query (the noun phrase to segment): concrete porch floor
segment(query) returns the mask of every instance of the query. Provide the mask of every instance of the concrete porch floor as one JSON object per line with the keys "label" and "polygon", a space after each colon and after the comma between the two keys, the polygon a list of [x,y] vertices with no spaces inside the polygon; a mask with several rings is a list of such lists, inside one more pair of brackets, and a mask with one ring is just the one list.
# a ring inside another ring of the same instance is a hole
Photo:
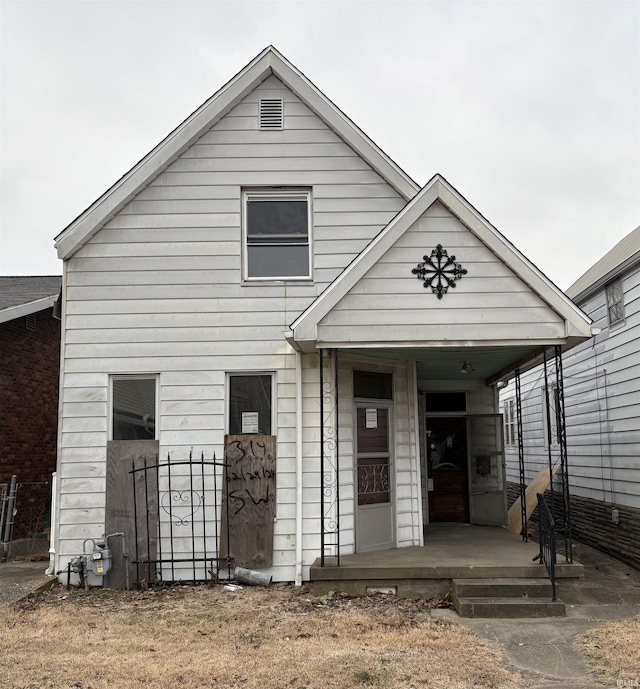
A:
{"label": "concrete porch floor", "polygon": [[[334,558],[326,558],[324,567],[316,560],[309,571],[313,587],[320,592],[338,588],[350,593],[365,593],[367,588],[375,587],[396,586],[398,595],[445,595],[452,579],[469,578],[547,578],[546,568],[532,558],[539,552],[538,544],[531,541],[525,542],[518,536],[501,527],[485,527],[466,524],[434,524],[425,527],[424,547],[413,547],[341,556],[339,568]],[[563,555],[558,555],[556,578],[566,583],[584,578],[582,564],[565,564]]]}

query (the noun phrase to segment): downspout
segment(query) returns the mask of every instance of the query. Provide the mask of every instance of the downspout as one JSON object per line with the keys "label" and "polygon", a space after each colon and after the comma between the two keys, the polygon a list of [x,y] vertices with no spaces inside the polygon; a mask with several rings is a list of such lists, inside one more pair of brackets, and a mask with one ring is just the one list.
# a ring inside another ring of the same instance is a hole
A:
{"label": "downspout", "polygon": [[302,446],[303,429],[302,402],[302,352],[295,350],[296,360],[296,439],[295,443],[296,461],[296,514],[295,537],[295,586],[302,586],[302,568],[303,546],[302,542],[303,534],[303,503],[302,499],[303,479],[302,475],[303,469]]}
{"label": "downspout", "polygon": [[51,513],[51,517],[50,521],[51,525],[51,529],[49,539],[49,566],[45,573],[47,575],[52,575],[56,573],[55,560],[55,556],[56,552],[55,545],[57,534],[56,524],[57,524],[56,516],[58,500],[57,499],[57,472],[52,472],[52,490]]}

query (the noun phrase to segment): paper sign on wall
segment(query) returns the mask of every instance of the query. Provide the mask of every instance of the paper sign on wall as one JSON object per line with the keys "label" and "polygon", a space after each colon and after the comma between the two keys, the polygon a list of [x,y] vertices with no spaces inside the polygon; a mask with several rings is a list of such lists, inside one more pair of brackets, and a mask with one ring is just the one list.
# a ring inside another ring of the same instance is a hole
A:
{"label": "paper sign on wall", "polygon": [[242,434],[257,434],[259,431],[258,412],[242,412]]}
{"label": "paper sign on wall", "polygon": [[366,409],[366,429],[374,429],[378,427],[377,420],[377,409]]}

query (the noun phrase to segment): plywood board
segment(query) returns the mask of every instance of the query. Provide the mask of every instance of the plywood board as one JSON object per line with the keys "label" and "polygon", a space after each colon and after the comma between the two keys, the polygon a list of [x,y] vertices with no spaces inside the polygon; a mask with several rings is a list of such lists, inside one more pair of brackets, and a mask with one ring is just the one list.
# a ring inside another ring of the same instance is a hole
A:
{"label": "plywood board", "polygon": [[[136,557],[136,533],[134,516],[133,481],[130,473],[134,460],[137,466],[142,466],[145,457],[148,464],[156,464],[159,449],[157,440],[125,440],[108,442],[107,451],[107,480],[105,526],[106,534],[121,532],[125,534],[125,547],[128,555],[129,577],[132,586],[138,579],[145,580],[147,586],[154,578],[154,570],[147,565],[140,567],[138,578],[133,562]],[[149,471],[147,478],[147,492],[150,504],[145,509],[145,486],[143,472],[136,474],[136,486],[138,521],[138,554],[141,559],[152,559],[156,558],[157,540],[157,472]],[[124,589],[126,580],[125,571],[125,560],[122,555],[122,538],[111,538],[110,542],[113,558],[113,563],[108,582],[111,588]],[[147,522],[149,527],[149,538],[147,542]]]}
{"label": "plywood board", "polygon": [[[560,464],[556,462],[551,471],[551,477],[549,468],[546,467],[540,471],[526,489],[525,493],[526,509],[526,520],[528,521],[537,506],[537,493],[544,493],[550,484],[551,479],[558,471]],[[508,522],[507,529],[514,533],[519,534],[523,531],[521,508],[521,498],[518,498],[511,507],[508,512]]]}
{"label": "plywood board", "polygon": [[[225,461],[229,466],[226,471],[227,490],[223,492],[222,519],[222,531],[223,535],[221,551],[224,557],[228,552],[237,566],[253,569],[264,569],[272,566],[276,486],[276,437],[260,435],[227,435],[225,439]],[[227,514],[230,548],[226,544]]]}

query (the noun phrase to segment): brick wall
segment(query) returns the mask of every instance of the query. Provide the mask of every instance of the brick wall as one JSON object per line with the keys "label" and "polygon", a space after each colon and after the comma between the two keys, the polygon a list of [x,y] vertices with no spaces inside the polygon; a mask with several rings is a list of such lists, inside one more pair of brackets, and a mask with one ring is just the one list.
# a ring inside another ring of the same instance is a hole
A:
{"label": "brick wall", "polygon": [[[616,526],[612,521],[611,505],[597,500],[570,495],[570,514],[573,539],[596,548],[640,570],[640,509],[624,506],[617,506],[619,513],[619,522]],[[508,487],[508,501],[509,507],[520,496],[519,484],[509,482]],[[537,523],[536,509],[531,521]],[[548,490],[545,495],[549,495]]]}
{"label": "brick wall", "polygon": [[51,475],[56,466],[59,358],[60,352],[60,322],[52,317],[52,309],[37,312],[34,325],[32,315],[29,322],[35,329],[28,329],[25,316],[0,325],[0,483],[8,482],[14,473],[17,477],[19,486],[16,504],[17,512],[12,536],[16,538],[43,531],[48,524],[51,489]]}

